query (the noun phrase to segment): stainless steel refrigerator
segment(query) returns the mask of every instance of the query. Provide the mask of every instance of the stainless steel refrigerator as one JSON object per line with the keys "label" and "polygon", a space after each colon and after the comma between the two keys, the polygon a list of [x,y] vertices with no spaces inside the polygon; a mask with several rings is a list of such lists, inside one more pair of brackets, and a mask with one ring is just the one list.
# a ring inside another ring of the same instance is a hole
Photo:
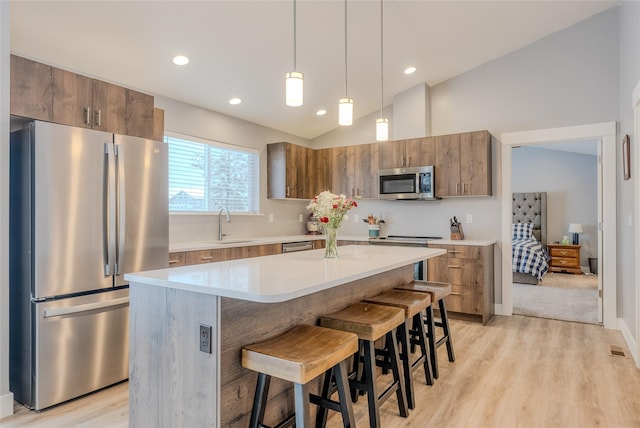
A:
{"label": "stainless steel refrigerator", "polygon": [[10,135],[10,388],[16,400],[36,410],[45,408],[119,382],[128,377],[128,307],[129,292],[124,273],[168,267],[168,232],[167,149],[165,143],[92,130],[34,121]]}

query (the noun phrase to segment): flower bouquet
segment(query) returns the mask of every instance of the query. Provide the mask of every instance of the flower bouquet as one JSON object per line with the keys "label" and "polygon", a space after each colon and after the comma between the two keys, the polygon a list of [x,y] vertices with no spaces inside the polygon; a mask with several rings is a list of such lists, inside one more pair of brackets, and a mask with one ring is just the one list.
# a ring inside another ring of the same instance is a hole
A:
{"label": "flower bouquet", "polygon": [[348,219],[347,212],[352,208],[357,206],[357,202],[351,198],[344,195],[338,195],[334,194],[329,191],[323,191],[312,199],[307,207],[324,226],[326,243],[325,250],[325,257],[332,258],[337,258],[337,243],[336,236],[338,228],[343,221]]}

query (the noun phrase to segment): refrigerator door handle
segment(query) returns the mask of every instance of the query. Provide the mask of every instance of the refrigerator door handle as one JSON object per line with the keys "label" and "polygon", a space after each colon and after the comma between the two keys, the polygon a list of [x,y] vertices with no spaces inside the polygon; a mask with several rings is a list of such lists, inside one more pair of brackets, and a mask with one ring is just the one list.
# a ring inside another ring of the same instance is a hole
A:
{"label": "refrigerator door handle", "polygon": [[116,165],[117,177],[117,210],[118,214],[117,219],[117,237],[115,275],[122,273],[122,263],[126,240],[126,226],[125,222],[126,216],[126,211],[125,176],[124,158],[125,154],[122,145],[116,143],[115,148]]}
{"label": "refrigerator door handle", "polygon": [[104,143],[105,153],[105,167],[103,191],[104,199],[103,243],[104,265],[104,273],[106,277],[115,273],[115,247],[116,243],[115,239],[116,223],[116,205],[115,170],[114,147],[112,143]]}
{"label": "refrigerator door handle", "polygon": [[49,318],[80,313],[85,312],[117,306],[124,305],[129,303],[129,296],[116,299],[93,303],[78,305],[69,307],[45,309],[44,312],[44,318]]}

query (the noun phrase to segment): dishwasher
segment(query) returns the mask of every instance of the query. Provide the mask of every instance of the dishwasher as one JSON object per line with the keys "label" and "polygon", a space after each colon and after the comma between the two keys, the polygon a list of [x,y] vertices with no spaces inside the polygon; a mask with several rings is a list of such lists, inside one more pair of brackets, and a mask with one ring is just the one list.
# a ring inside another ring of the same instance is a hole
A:
{"label": "dishwasher", "polygon": [[298,242],[282,243],[282,253],[287,253],[300,251],[313,250],[313,241],[302,241]]}

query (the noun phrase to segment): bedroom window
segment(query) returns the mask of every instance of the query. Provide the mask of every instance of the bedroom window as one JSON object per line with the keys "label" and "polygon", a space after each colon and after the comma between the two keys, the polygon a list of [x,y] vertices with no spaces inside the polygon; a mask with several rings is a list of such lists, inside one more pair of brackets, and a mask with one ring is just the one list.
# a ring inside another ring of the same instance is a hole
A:
{"label": "bedroom window", "polygon": [[223,207],[234,213],[259,213],[259,156],[257,151],[237,146],[176,134],[171,134],[164,137],[164,142],[168,145],[169,169],[168,174],[169,186],[169,211],[174,213],[181,212],[216,212]]}

